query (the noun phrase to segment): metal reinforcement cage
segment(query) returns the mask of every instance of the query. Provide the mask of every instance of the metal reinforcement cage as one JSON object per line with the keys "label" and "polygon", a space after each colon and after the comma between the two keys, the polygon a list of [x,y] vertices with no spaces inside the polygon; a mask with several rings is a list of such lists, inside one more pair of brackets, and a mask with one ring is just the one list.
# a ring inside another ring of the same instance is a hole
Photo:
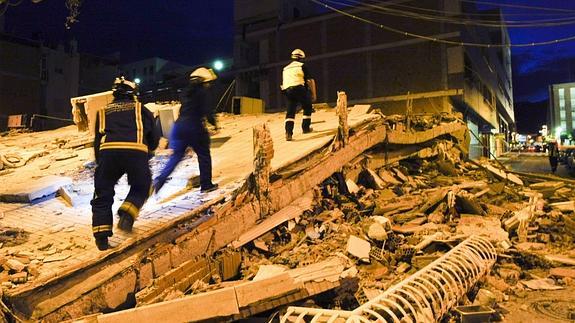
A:
{"label": "metal reinforcement cage", "polygon": [[485,238],[478,236],[471,236],[442,256],[414,274],[352,311],[347,311],[298,307],[289,307],[280,322],[430,322],[439,321],[482,276],[487,274],[497,259],[496,249],[491,242]]}

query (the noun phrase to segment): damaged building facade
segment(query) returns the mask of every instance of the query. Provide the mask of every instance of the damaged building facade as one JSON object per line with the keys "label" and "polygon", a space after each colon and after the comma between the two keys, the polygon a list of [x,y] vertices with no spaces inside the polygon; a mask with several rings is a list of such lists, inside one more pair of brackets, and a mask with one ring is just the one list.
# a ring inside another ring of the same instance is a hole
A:
{"label": "damaged building facade", "polygon": [[69,98],[78,95],[79,56],[76,43],[72,42],[66,46],[50,46],[40,41],[31,40],[0,33],[0,108],[0,130],[6,130],[9,115],[24,115],[20,118],[14,119],[13,123],[20,122],[35,129],[52,128],[62,126],[63,122],[52,119],[47,119],[36,115],[48,115],[59,118],[69,118]]}
{"label": "damaged building facade", "polygon": [[[337,90],[345,89],[351,103],[367,103],[379,108],[386,114],[403,113],[409,110],[415,113],[440,113],[454,110],[462,112],[469,128],[473,132],[470,155],[474,158],[498,154],[504,150],[504,142],[515,128],[512,93],[510,51],[508,47],[484,47],[464,46],[460,43],[491,44],[509,44],[509,37],[500,12],[496,10],[489,11],[490,25],[498,28],[442,23],[477,11],[474,5],[457,0],[443,1],[400,1],[400,5],[410,5],[426,10],[436,10],[444,12],[435,22],[398,16],[394,6],[380,3],[378,7],[367,5],[339,8],[343,12],[333,12],[309,1],[270,1],[263,3],[255,1],[237,0],[235,4],[235,29],[234,62],[237,72],[236,95],[261,98],[272,111],[286,106],[280,90],[282,68],[289,62],[289,53],[295,48],[302,48],[308,57],[306,62],[318,86],[318,102],[334,103]],[[427,39],[409,37],[383,29],[379,23],[413,34],[424,35]],[[429,40],[429,38],[452,42],[448,44]]]}

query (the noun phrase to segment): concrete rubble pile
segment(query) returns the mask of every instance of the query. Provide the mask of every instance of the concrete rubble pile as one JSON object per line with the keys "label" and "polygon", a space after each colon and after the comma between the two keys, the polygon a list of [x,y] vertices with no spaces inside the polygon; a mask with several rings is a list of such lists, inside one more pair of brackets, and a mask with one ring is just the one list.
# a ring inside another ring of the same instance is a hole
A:
{"label": "concrete rubble pile", "polygon": [[[442,261],[453,264],[427,287],[428,294],[422,293],[426,286],[410,289],[419,295],[393,302],[397,307],[380,305],[371,314],[389,321],[432,321],[490,317],[499,320],[531,294],[543,289],[552,290],[575,286],[575,263],[575,253],[571,250],[575,237],[575,192],[573,183],[546,180],[536,176],[517,176],[492,161],[464,161],[461,147],[453,141],[439,137],[405,155],[405,147],[399,148],[404,156],[392,162],[394,145],[377,146],[354,160],[314,189],[312,208],[278,225],[245,244],[233,244],[216,255],[236,254],[236,267],[224,277],[213,270],[184,291],[174,291],[152,301],[141,303],[134,311],[145,313],[153,310],[144,304],[158,303],[156,309],[178,302],[213,304],[224,292],[233,291],[228,310],[204,311],[203,319],[231,320],[249,317],[282,317],[282,321],[307,321],[325,314],[325,319],[370,321],[366,311],[354,319],[352,314],[366,304],[381,300],[381,295]],[[487,254],[476,257],[473,252],[460,253],[457,259],[444,259],[457,246],[475,240]],[[243,304],[239,301],[242,287],[253,289],[264,288],[266,279],[274,291],[254,296]],[[413,118],[410,126],[419,130],[430,129],[442,119]],[[404,126],[403,117],[398,115],[396,124],[393,116],[387,119],[392,128]],[[559,314],[564,319],[573,317],[575,311],[570,307]],[[417,311],[416,304],[426,303],[427,307]],[[433,303],[450,300],[449,306]]]}
{"label": "concrete rubble pile", "polygon": [[[149,273],[148,285],[141,285],[135,293],[136,308],[84,318],[85,322],[118,321],[159,318],[175,321],[194,313],[193,320],[218,320],[229,321],[248,318],[279,318],[283,321],[309,321],[313,318],[359,321],[414,321],[423,322],[488,317],[502,320],[528,300],[542,291],[572,290],[575,286],[575,252],[571,250],[575,239],[575,182],[541,175],[514,174],[494,161],[466,161],[469,135],[458,130],[433,133],[436,129],[458,123],[459,115],[407,116],[383,116],[381,121],[389,132],[384,141],[354,158],[319,184],[299,198],[297,206],[277,207],[280,184],[302,176],[327,159],[321,152],[270,173],[270,161],[274,154],[268,129],[264,126],[253,131],[263,146],[255,149],[256,163],[263,168],[253,173],[255,192],[248,192],[248,184],[234,194],[229,205],[211,220],[223,220],[225,215],[257,199],[261,217],[255,227],[213,254],[206,253],[201,257],[183,261],[160,276]],[[58,251],[47,245],[38,247],[38,253],[0,253],[0,280],[4,291],[34,279],[42,262],[58,256]],[[332,157],[346,145],[355,132],[375,133],[373,124],[365,123],[361,129],[351,129],[348,137],[344,130],[325,151]],[[575,309],[571,306],[554,306],[538,300],[539,311],[563,319],[574,319]],[[26,233],[12,228],[1,228],[0,245],[26,238]],[[153,266],[144,259],[137,272],[140,285],[146,269]],[[90,177],[92,171],[88,168],[70,174],[74,179]],[[53,142],[45,142],[52,156],[54,149],[69,149],[70,141],[53,147]],[[90,144],[78,137],[79,148]],[[168,256],[159,246],[158,257]],[[430,136],[425,141],[417,136]],[[392,293],[401,290],[404,296]]]}

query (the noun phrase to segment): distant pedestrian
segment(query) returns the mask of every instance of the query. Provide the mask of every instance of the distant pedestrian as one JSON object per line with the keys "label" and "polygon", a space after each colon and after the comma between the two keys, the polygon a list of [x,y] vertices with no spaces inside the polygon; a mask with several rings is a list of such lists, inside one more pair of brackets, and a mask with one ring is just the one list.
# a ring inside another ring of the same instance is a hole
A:
{"label": "distant pedestrian", "polygon": [[181,99],[181,105],[179,117],[174,124],[170,136],[170,146],[173,150],[171,157],[159,175],[154,181],[154,189],[156,193],[160,190],[176,167],[183,158],[188,147],[191,147],[197,156],[200,170],[200,180],[201,192],[209,192],[217,189],[218,185],[212,182],[212,166],[210,150],[210,135],[205,125],[205,120],[217,128],[214,108],[208,106],[207,97],[207,92],[213,82],[217,77],[213,70],[201,66],[190,74],[190,82],[188,87]]}
{"label": "distant pedestrian", "polygon": [[316,99],[316,89],[315,82],[304,63],[305,53],[300,49],[294,49],[291,54],[292,62],[283,68],[282,77],[282,91],[286,96],[288,101],[288,105],[286,114],[285,123],[286,140],[291,141],[293,137],[293,132],[297,108],[301,105],[303,112],[302,129],[303,133],[309,133],[313,131],[311,127],[312,104]]}
{"label": "distant pedestrian", "polygon": [[121,77],[116,79],[113,86],[113,101],[97,113],[95,125],[94,151],[97,164],[94,176],[94,196],[91,202],[92,208],[92,228],[98,250],[105,250],[109,248],[108,239],[112,234],[113,215],[112,210],[115,192],[114,188],[120,178],[126,173],[130,188],[129,193],[119,208],[118,213],[119,217],[118,228],[124,231],[130,232],[141,208],[151,193],[151,174],[149,166],[149,157],[158,146],[159,135],[154,126],[154,119],[151,112],[136,101],[136,84]]}
{"label": "distant pedestrian", "polygon": [[556,141],[551,141],[548,145],[549,149],[548,156],[549,156],[549,160],[551,167],[552,173],[555,173],[557,169],[558,163],[559,154],[558,145]]}

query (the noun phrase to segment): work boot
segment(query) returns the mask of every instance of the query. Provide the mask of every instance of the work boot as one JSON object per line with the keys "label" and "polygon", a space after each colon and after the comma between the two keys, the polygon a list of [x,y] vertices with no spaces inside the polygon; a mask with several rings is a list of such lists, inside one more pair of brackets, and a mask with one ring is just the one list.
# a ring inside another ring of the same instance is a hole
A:
{"label": "work boot", "polygon": [[129,214],[124,212],[119,211],[119,213],[118,213],[120,217],[117,227],[121,230],[127,232],[131,232],[133,227],[134,222],[134,218]]}
{"label": "work boot", "polygon": [[303,129],[303,133],[305,134],[313,132],[313,128],[309,127],[311,128],[305,129]]}
{"label": "work boot", "polygon": [[158,193],[164,185],[165,183],[165,181],[163,181],[155,180],[152,185],[153,185],[153,193],[157,195]]}
{"label": "work boot", "polygon": [[95,240],[97,248],[101,251],[107,250],[110,246],[108,242],[108,237],[104,236],[105,237],[96,237]]}
{"label": "work boot", "polygon": [[206,193],[214,191],[219,188],[217,187],[220,186],[216,183],[217,184],[213,184],[210,186],[206,187],[202,187],[201,189],[201,193]]}
{"label": "work boot", "polygon": [[291,141],[293,140],[292,136],[293,138],[293,135],[289,133],[286,133],[286,141]]}

